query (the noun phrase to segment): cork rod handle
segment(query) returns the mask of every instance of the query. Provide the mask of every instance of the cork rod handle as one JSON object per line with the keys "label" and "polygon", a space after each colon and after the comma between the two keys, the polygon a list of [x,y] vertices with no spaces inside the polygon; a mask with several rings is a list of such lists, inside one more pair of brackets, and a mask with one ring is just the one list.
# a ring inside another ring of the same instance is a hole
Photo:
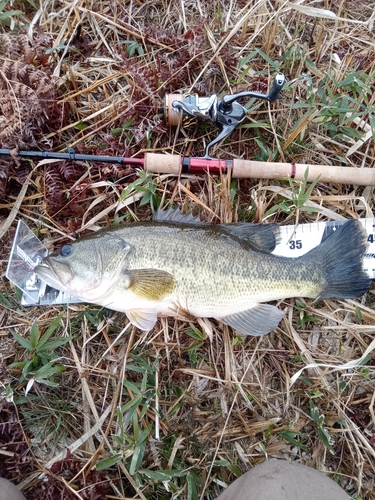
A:
{"label": "cork rod handle", "polygon": [[319,177],[319,182],[326,183],[337,183],[375,186],[375,169],[367,168],[359,168],[324,165],[298,164],[288,163],[264,162],[241,160],[234,160],[233,177],[240,178],[274,179],[279,178],[292,178],[303,181],[306,170],[308,169],[307,181],[311,182],[315,180]]}
{"label": "cork rod handle", "polygon": [[[233,178],[275,179],[286,178],[292,178],[303,181],[306,170],[308,169],[308,175],[307,179],[310,183],[319,177],[319,182],[326,183],[334,183],[375,186],[375,169],[369,168],[359,168],[325,165],[296,164],[292,163],[263,162],[257,161],[235,159],[229,162],[224,160],[215,160],[193,159],[190,162],[195,165],[193,170],[188,169],[187,173],[197,173],[211,172],[212,174],[225,173],[228,168],[231,168]],[[166,155],[154,153],[145,153],[144,168],[148,171],[155,173],[160,173],[178,175],[182,174],[182,168],[183,158],[178,155]]]}

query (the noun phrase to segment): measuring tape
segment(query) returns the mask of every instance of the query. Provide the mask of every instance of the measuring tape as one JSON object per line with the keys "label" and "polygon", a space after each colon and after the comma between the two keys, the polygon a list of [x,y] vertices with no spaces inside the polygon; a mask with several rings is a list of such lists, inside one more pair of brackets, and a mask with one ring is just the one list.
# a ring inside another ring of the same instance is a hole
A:
{"label": "measuring tape", "polygon": [[[291,225],[287,226],[279,226],[280,232],[280,241],[272,253],[278,255],[288,257],[298,257],[306,253],[320,244],[320,242],[342,225],[348,220],[335,221],[302,224],[295,226]],[[368,248],[363,260],[363,267],[371,279],[375,279],[375,218],[363,218],[358,220],[360,221],[367,233]]]}
{"label": "measuring tape", "polygon": [[[70,294],[51,288],[33,273],[34,267],[47,255],[48,251],[24,222],[20,220],[18,224],[6,273],[7,278],[23,291],[21,302],[23,306],[47,305],[83,302]],[[324,238],[344,224],[347,220],[337,221],[321,222],[297,225],[279,226],[279,241],[272,254],[287,257],[299,257],[319,245]],[[368,248],[363,260],[363,267],[371,279],[375,279],[375,218],[370,218],[359,219],[367,233]]]}

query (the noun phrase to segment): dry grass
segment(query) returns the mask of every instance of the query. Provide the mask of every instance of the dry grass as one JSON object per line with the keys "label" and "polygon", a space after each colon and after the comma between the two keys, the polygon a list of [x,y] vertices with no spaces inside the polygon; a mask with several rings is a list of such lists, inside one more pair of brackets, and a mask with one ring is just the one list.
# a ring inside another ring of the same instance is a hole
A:
{"label": "dry grass", "polygon": [[[4,278],[0,287],[1,383],[17,404],[1,402],[0,473],[21,484],[28,499],[145,498],[214,499],[237,476],[268,457],[296,460],[332,476],[353,498],[375,500],[375,372],[372,352],[375,316],[371,291],[363,301],[285,301],[279,305],[287,312],[278,329],[263,338],[239,338],[223,324],[205,323],[212,335],[201,334],[199,323],[160,320],[154,330],[145,335],[131,327],[120,313],[107,317],[97,308],[88,306],[21,308],[15,291]],[[298,1],[148,1],[110,2],[45,0],[37,12],[28,2],[13,2],[12,8],[26,12],[0,24],[0,33],[35,33],[32,45],[40,47],[41,32],[54,43],[49,59],[20,49],[16,56],[0,52],[0,58],[30,64],[56,82],[55,100],[34,90],[37,121],[26,114],[10,147],[30,146],[34,138],[40,148],[74,146],[81,152],[140,156],[146,150],[199,156],[215,133],[210,127],[183,131],[169,130],[162,122],[161,110],[163,93],[194,90],[201,95],[250,89],[265,91],[272,76],[280,67],[289,82],[275,106],[255,103],[247,121],[215,153],[221,156],[374,167],[374,73],[373,8],[364,0]],[[106,225],[121,215],[128,219],[151,217],[150,203],[138,203],[144,192],[133,190],[124,201],[120,193],[139,176],[129,168],[45,162],[37,165],[2,160],[0,174],[9,180],[0,206],[2,223],[2,269],[4,274],[16,220],[21,218],[49,244],[58,244],[74,232]],[[373,188],[317,184],[310,199],[326,210],[319,214],[301,211],[277,192],[284,182],[247,180],[234,182],[202,176],[180,178],[145,176],[142,182],[155,204],[163,199],[197,211],[208,221],[264,220],[284,224],[330,218],[373,217]],[[14,331],[29,339],[32,322],[36,321],[43,332],[62,311],[63,317],[57,336],[74,335],[74,340],[56,350],[58,363],[67,367],[54,389],[36,382],[26,398],[19,371],[8,369],[10,363],[25,360],[25,349],[11,339]],[[113,465],[97,471],[96,464],[113,456]],[[293,384],[292,377],[311,362],[323,366],[306,369]],[[315,9],[329,9],[337,18],[328,17]],[[0,131],[4,131],[4,111],[0,106]],[[361,359],[367,353],[362,366],[344,364]],[[23,104],[15,113],[14,120],[22,119]],[[6,148],[10,137],[3,134],[0,144]],[[20,185],[27,177],[30,185],[20,193]],[[51,112],[41,124],[42,108]]]}

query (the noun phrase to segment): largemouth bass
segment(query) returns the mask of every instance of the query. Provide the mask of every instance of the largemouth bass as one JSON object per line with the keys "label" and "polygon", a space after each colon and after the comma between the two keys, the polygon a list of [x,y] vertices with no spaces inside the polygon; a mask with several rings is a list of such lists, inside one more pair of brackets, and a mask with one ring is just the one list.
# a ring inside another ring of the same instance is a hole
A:
{"label": "largemouth bass", "polygon": [[273,224],[258,225],[245,223],[209,225],[171,209],[165,212],[158,211],[153,221],[128,224],[120,227],[101,230],[62,247],[45,258],[42,264],[35,268],[35,272],[52,287],[69,293],[85,301],[126,313],[131,323],[141,329],[148,331],[155,325],[158,316],[188,314],[197,317],[214,318],[246,335],[264,335],[277,327],[284,313],[276,307],[265,302],[294,297],[351,299],[363,295],[370,287],[371,281],[362,268],[362,259],[367,247],[365,231],[359,221],[350,220],[325,239],[320,245],[299,258],[287,258],[271,254],[277,242],[277,226]]}

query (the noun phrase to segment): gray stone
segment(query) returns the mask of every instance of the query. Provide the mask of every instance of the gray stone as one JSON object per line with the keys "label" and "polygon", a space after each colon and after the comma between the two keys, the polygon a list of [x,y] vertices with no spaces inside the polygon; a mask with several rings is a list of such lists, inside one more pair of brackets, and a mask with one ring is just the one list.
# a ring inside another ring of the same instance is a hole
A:
{"label": "gray stone", "polygon": [[26,500],[24,496],[18,488],[11,482],[6,479],[2,478],[0,478],[0,500]]}
{"label": "gray stone", "polygon": [[270,460],[262,463],[246,473],[229,486],[227,490],[220,495],[217,500],[327,500],[349,500],[350,498],[342,488],[324,474],[306,466],[293,462],[281,460]]}

